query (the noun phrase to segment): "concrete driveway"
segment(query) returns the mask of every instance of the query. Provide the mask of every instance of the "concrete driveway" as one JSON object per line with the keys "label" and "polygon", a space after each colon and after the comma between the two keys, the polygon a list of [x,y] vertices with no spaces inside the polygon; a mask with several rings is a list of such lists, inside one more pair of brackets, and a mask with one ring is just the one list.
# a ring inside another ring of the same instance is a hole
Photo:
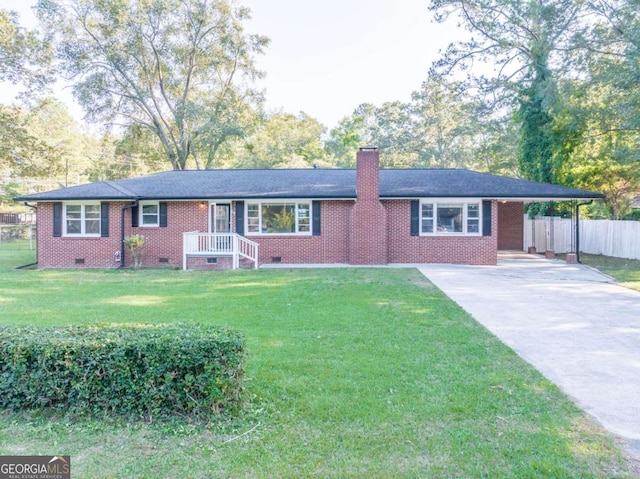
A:
{"label": "concrete driveway", "polygon": [[530,255],[521,255],[518,259],[501,257],[497,266],[422,265],[418,268],[426,277],[494,334],[563,390],[581,408],[592,415],[607,429],[621,438],[625,449],[640,461],[640,293],[616,285],[611,278],[582,265],[569,265],[562,261],[545,259]]}

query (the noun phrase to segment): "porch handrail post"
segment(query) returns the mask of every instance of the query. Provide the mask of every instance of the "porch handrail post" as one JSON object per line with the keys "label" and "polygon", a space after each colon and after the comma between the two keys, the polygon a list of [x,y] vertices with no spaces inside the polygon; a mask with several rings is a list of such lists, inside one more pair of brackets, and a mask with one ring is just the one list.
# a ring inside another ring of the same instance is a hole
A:
{"label": "porch handrail post", "polygon": [[239,235],[235,234],[232,236],[233,240],[233,269],[238,269],[239,267],[239,254],[238,249],[239,247],[238,236]]}
{"label": "porch handrail post", "polygon": [[258,269],[258,263],[259,253],[258,248],[259,250],[259,244],[256,243],[254,250],[255,251],[254,264],[254,269]]}
{"label": "porch handrail post", "polygon": [[183,233],[183,270],[187,270],[187,234],[189,233]]}

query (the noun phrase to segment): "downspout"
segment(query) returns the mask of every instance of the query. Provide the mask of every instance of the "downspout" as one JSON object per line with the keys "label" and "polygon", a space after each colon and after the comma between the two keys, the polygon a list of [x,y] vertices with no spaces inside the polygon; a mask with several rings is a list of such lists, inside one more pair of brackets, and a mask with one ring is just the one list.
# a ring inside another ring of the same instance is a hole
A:
{"label": "downspout", "polygon": [[580,228],[579,223],[580,225],[580,220],[579,207],[589,205],[593,203],[593,199],[588,201],[589,202],[577,203],[575,208],[576,214],[576,223],[575,227],[576,235],[576,259],[578,263],[581,263],[580,258]]}
{"label": "downspout", "polygon": [[38,229],[37,214],[37,206],[35,205],[31,205],[24,201],[24,205],[34,210],[34,212],[36,215],[36,225],[35,229],[36,241],[36,261],[32,263],[30,263],[16,267],[16,269],[21,269],[36,265],[38,264],[38,257],[39,251],[37,240],[38,232],[37,227]]}
{"label": "downspout", "polygon": [[134,207],[138,204],[135,200],[134,202],[130,204],[123,207],[121,211],[121,223],[120,240],[121,244],[120,257],[120,263],[119,267],[122,268],[125,266],[125,214],[126,210]]}

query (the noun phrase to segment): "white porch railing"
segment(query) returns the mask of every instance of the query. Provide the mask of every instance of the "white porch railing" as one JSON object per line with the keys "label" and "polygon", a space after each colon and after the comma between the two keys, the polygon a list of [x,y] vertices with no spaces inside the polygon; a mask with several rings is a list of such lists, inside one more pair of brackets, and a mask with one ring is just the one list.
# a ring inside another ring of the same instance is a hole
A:
{"label": "white porch railing", "polygon": [[240,264],[240,256],[253,261],[254,268],[258,268],[258,243],[249,240],[244,237],[234,233],[212,233],[188,232],[183,234],[183,270],[187,270],[187,259],[189,256],[212,257],[232,257],[233,263],[233,269],[238,269]]}

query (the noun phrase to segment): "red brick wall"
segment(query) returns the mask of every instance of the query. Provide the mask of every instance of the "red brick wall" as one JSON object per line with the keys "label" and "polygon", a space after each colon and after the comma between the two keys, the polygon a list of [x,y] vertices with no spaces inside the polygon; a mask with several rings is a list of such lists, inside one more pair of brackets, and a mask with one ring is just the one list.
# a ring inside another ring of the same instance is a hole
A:
{"label": "red brick wall", "polygon": [[[351,221],[362,219],[360,214],[354,216],[353,211],[357,211],[354,201],[323,201],[321,208],[321,236],[273,236],[246,235],[248,238],[259,243],[259,264],[271,263],[273,257],[280,257],[283,263],[298,264],[342,264],[429,263],[495,264],[497,260],[497,239],[501,232],[501,226],[497,225],[498,205],[492,202],[492,237],[411,237],[410,232],[410,199],[377,202],[383,213],[377,212],[355,228],[362,228],[358,243],[350,232]],[[51,203],[40,203],[38,211],[38,261],[41,268],[85,267],[100,268],[118,267],[119,263],[115,258],[115,252],[120,250],[120,211],[128,203],[116,202],[110,204],[110,236],[106,238],[53,238],[53,208]],[[208,206],[202,206],[197,202],[168,202],[167,227],[131,227],[131,210],[126,210],[125,235],[137,233],[144,235],[146,239],[143,267],[182,267],[182,233],[190,231],[208,232]],[[230,258],[219,258],[217,264],[207,264],[206,258],[189,258],[188,267],[202,269],[218,269],[230,267]],[[369,254],[373,254],[371,262],[365,263],[365,259],[354,262],[350,248],[357,244]],[[383,234],[384,253],[377,252],[381,242],[374,239]],[[126,253],[124,265],[131,266],[130,254]],[[76,264],[76,259],[84,259],[84,264]],[[231,225],[235,230],[235,217]],[[168,262],[159,262],[164,257]],[[371,246],[366,241],[374,241]]]}
{"label": "red brick wall", "polygon": [[388,263],[387,228],[387,212],[379,200],[379,154],[377,150],[362,150],[357,152],[357,160],[356,185],[357,199],[350,213],[349,232],[349,263],[363,265],[382,265]]}
{"label": "red brick wall", "polygon": [[38,268],[78,267],[93,268],[111,268],[116,267],[120,264],[116,259],[115,253],[120,250],[119,219],[120,209],[125,203],[111,203],[109,211],[110,236],[106,238],[79,238],[53,237],[53,203],[38,203],[38,223],[37,227],[38,249]]}
{"label": "red brick wall", "polygon": [[379,152],[373,148],[368,150],[358,150],[356,157],[356,195],[359,201],[379,201]]}
{"label": "red brick wall", "polygon": [[523,202],[510,202],[504,203],[498,202],[498,250],[523,250],[524,206]]}
{"label": "red brick wall", "polygon": [[187,257],[187,269],[208,270],[225,270],[232,269],[233,265],[233,259],[230,257],[221,257],[215,258],[216,262],[214,263],[208,263],[206,257]]}
{"label": "red brick wall", "polygon": [[[45,268],[85,267],[96,268],[107,268],[118,267],[120,263],[116,260],[115,253],[121,249],[120,217],[122,207],[130,203],[112,202],[109,209],[109,238],[87,238],[53,237],[53,203],[38,203],[38,267]],[[131,209],[125,211],[125,236],[133,234],[142,234],[146,239],[143,257],[143,267],[182,267],[182,233],[190,231],[208,231],[208,209],[206,205],[202,207],[198,202],[168,202],[167,227],[131,227]],[[125,266],[131,266],[130,254],[125,251]],[[76,259],[84,260],[84,264],[77,264]],[[160,263],[161,258],[169,261]]]}
{"label": "red brick wall", "polygon": [[[183,233],[193,231],[208,232],[208,203],[202,204],[198,202],[185,201],[183,202],[168,202],[167,209],[167,227],[142,227],[132,228],[130,218],[128,218],[126,235],[133,234],[142,234],[146,238],[142,267],[160,267],[165,266],[182,267]],[[126,255],[127,265],[131,264],[129,253]],[[168,259],[168,262],[160,263],[161,258]]]}
{"label": "red brick wall", "polygon": [[259,243],[259,260],[261,264],[273,262],[272,258],[280,257],[282,263],[299,264],[325,264],[348,263],[349,209],[353,206],[353,201],[322,201],[321,206],[321,236],[264,236],[247,234],[246,238]]}
{"label": "red brick wall", "polygon": [[497,264],[497,253],[496,249],[498,228],[496,227],[497,213],[496,201],[492,202],[492,236],[471,237],[467,236],[411,236],[410,200],[388,200],[382,202],[388,213],[388,225],[389,263],[438,263],[461,264],[492,265]]}

